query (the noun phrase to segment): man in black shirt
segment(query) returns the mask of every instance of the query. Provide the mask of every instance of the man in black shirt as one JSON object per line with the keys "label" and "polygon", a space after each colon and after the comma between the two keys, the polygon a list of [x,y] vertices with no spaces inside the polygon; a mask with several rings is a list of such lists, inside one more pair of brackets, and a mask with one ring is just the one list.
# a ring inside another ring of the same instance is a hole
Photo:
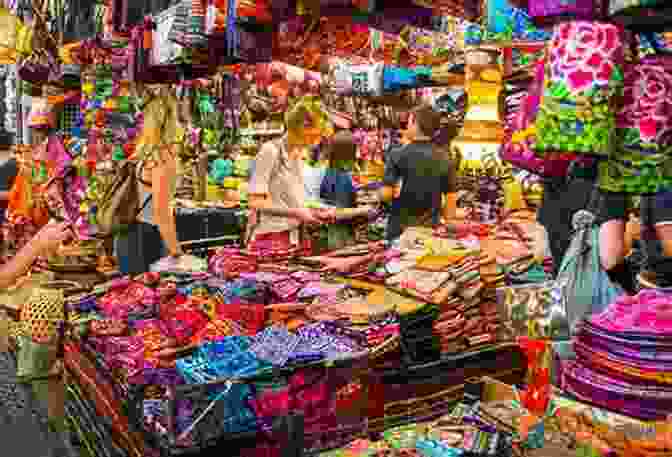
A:
{"label": "man in black shirt", "polygon": [[[424,105],[414,110],[409,118],[407,136],[413,141],[408,145],[389,150],[386,154],[384,185],[381,191],[381,199],[392,204],[387,233],[388,240],[394,240],[400,237],[404,230],[411,226],[428,226],[439,223],[442,215],[444,219],[455,219],[457,197],[455,164],[441,153],[442,149],[434,146],[431,140],[440,127],[440,115],[429,106]],[[457,136],[457,126],[452,126],[451,131],[451,139]],[[445,205],[441,200],[445,195]]]}

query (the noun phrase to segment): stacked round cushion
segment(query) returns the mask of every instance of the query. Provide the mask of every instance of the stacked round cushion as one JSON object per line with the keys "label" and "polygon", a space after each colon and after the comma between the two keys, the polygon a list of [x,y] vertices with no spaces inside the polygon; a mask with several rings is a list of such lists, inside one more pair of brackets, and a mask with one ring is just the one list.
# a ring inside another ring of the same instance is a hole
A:
{"label": "stacked round cushion", "polygon": [[656,290],[645,290],[633,297],[623,296],[601,313],[588,318],[579,326],[574,345],[576,360],[565,363],[562,372],[563,388],[579,399],[644,420],[666,419],[672,407],[672,294]]}

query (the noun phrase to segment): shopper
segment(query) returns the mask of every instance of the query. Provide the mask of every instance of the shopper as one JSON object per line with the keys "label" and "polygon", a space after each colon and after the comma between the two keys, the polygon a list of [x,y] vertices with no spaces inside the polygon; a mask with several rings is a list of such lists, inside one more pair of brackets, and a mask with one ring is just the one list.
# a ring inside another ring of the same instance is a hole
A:
{"label": "shopper", "polygon": [[353,181],[352,171],[353,171],[356,158],[356,152],[357,148],[352,133],[344,130],[336,134],[333,138],[328,150],[328,167],[320,187],[320,197],[322,201],[330,205],[340,208],[354,208],[356,205],[356,193]]}
{"label": "shopper", "polygon": [[159,86],[145,86],[140,93],[144,99],[142,130],[135,142],[134,156],[139,161],[140,191],[140,203],[143,207],[137,219],[137,223],[129,225],[127,235],[116,237],[115,246],[121,272],[128,274],[147,272],[151,265],[165,255],[180,256],[182,252],[178,240],[175,216],[171,206],[176,192],[178,172],[178,164],[177,153],[184,139],[185,127],[189,124],[190,110],[185,98],[181,103],[173,89],[166,85]]}
{"label": "shopper", "polygon": [[[68,441],[67,436],[57,429],[56,425],[50,426],[48,418],[52,407],[57,410],[62,408],[40,402],[34,395],[30,384],[20,383],[17,377],[17,365],[13,355],[0,349],[0,422],[0,441],[6,449],[21,449],[21,455],[28,457],[76,457],[76,452]],[[0,290],[13,286],[29,269],[38,256],[50,252],[73,235],[67,224],[57,224],[51,223],[46,226],[6,264],[0,267]],[[0,340],[7,336],[0,335]]]}
{"label": "shopper", "polygon": [[569,246],[573,231],[572,224],[573,215],[578,211],[587,208],[593,194],[597,173],[595,165],[591,162],[577,162],[571,168],[568,177],[552,178],[544,178],[542,204],[538,212],[538,222],[546,229],[555,271],[557,271]]}
{"label": "shopper", "polygon": [[249,205],[251,210],[246,237],[249,250],[269,243],[276,247],[282,246],[288,248],[299,243],[299,228],[301,224],[317,224],[328,221],[322,213],[313,211],[306,207],[303,171],[303,158],[307,149],[320,143],[324,130],[320,121],[321,114],[310,109],[311,103],[298,103],[286,113],[285,118],[287,133],[279,139],[265,143],[261,148],[256,158],[254,173],[250,181],[248,193]]}
{"label": "shopper", "polygon": [[177,175],[177,163],[176,158],[171,147],[167,146],[157,150],[156,157],[140,163],[141,170],[139,174],[143,178],[139,181],[142,210],[138,217],[137,223],[129,226],[127,231],[115,240],[115,249],[119,264],[120,271],[125,274],[138,274],[148,271],[151,265],[166,255],[177,257],[183,254],[178,240],[175,216],[171,208],[171,202],[174,197]]}
{"label": "shopper", "polygon": [[643,265],[645,269],[640,274],[646,282],[654,284],[659,287],[672,287],[672,228],[672,190],[652,195],[642,196],[640,200],[640,224],[632,220],[626,227],[626,242],[633,244],[638,244],[642,252],[644,259]]}
{"label": "shopper", "polygon": [[[455,163],[441,156],[442,149],[433,146],[432,139],[441,126],[440,115],[429,106],[424,105],[415,109],[409,117],[409,123],[406,135],[412,142],[404,146],[387,151],[385,169],[384,186],[381,190],[381,201],[391,202],[391,211],[387,231],[388,240],[396,240],[407,227],[417,225],[429,225],[438,223],[442,217],[447,220],[455,219],[457,196]],[[457,126],[451,126],[450,141],[457,136],[458,131]],[[441,204],[444,196],[445,203]]]}

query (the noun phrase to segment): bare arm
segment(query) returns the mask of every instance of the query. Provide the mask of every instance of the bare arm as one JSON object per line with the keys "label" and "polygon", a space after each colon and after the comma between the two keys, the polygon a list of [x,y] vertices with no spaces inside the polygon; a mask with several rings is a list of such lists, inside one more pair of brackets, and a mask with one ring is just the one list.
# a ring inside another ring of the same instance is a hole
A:
{"label": "bare arm", "polygon": [[154,222],[158,225],[163,241],[165,242],[170,255],[175,256],[181,255],[181,249],[177,238],[176,223],[174,214],[170,206],[174,185],[177,175],[177,168],[173,156],[164,158],[167,159],[153,167],[151,171],[152,179],[153,217]]}
{"label": "bare arm", "polygon": [[10,192],[8,191],[0,191],[0,201],[9,201],[10,197]]}
{"label": "bare arm", "polygon": [[67,224],[48,224],[25,246],[6,264],[0,267],[0,289],[11,287],[20,277],[26,273],[37,258],[41,254],[55,248],[62,242],[71,236],[71,232]]}
{"label": "bare arm", "polygon": [[25,246],[7,263],[0,267],[0,289],[11,287],[19,278],[25,274],[41,253],[41,249],[33,242],[31,242]]}

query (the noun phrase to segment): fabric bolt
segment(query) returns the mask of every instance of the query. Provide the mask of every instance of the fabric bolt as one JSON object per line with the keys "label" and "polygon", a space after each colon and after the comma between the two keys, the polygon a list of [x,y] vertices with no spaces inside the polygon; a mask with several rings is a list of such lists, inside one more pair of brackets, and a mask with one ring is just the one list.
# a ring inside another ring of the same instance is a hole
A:
{"label": "fabric bolt", "polygon": [[614,141],[613,136],[616,123],[616,114],[611,106],[614,99],[622,94],[623,86],[624,43],[621,29],[613,24],[584,21],[574,21],[559,24],[555,26],[549,52],[541,106],[535,121],[536,140],[533,148],[539,152],[550,150],[605,156],[610,154]]}

